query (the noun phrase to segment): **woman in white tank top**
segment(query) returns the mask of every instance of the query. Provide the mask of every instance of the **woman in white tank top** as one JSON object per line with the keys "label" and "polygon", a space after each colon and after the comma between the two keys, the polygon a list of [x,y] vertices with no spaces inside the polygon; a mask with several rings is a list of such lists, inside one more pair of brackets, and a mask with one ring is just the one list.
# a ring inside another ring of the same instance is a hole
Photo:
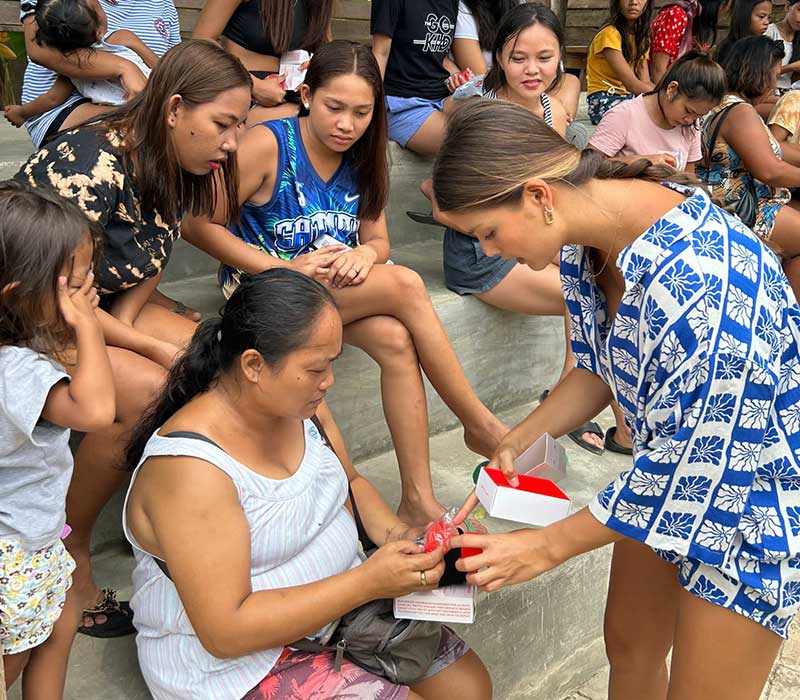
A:
{"label": "woman in white tank top", "polygon": [[[309,654],[285,647],[294,640],[321,635],[328,624],[362,603],[434,587],[444,569],[441,551],[425,554],[411,541],[412,533],[346,460],[343,466],[310,419],[317,414],[341,455],[345,447],[322,399],[333,382],[332,363],[341,352],[342,322],[331,296],[321,284],[299,273],[279,268],[246,279],[226,304],[220,318],[205,321],[171,373],[160,399],[133,435],[128,454],[128,466],[135,468],[123,515],[125,532],[136,552],[133,599],[140,667],[155,700],[210,698],[258,700],[265,698],[357,697],[366,700],[442,699],[489,700],[492,686],[481,660],[451,630],[444,629],[438,655],[424,679],[413,690],[373,675],[347,661],[336,672],[332,654]],[[350,488],[370,539],[385,545],[364,562],[348,497]]]}

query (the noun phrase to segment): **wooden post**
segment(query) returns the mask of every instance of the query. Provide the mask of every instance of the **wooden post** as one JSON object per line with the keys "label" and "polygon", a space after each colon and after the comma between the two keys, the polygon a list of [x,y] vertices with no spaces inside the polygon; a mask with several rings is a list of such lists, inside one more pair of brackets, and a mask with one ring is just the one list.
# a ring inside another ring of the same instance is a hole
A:
{"label": "wooden post", "polygon": [[566,27],[566,19],[568,0],[550,0],[550,8],[556,15],[561,23],[562,27]]}

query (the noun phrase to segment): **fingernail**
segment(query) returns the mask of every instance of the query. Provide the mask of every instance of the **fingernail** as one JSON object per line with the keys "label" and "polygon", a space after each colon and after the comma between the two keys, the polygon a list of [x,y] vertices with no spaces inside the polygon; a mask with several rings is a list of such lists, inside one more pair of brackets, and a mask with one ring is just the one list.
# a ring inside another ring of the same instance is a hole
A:
{"label": "fingernail", "polygon": [[510,483],[512,487],[517,488],[519,485],[519,480],[517,477],[513,477],[510,481]]}

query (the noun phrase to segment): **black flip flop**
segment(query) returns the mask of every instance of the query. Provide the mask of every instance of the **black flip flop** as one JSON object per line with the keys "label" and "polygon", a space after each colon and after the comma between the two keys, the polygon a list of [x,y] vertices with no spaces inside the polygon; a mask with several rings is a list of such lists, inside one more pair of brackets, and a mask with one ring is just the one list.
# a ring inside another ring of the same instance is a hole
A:
{"label": "black flip flop", "polygon": [[90,617],[94,620],[96,615],[106,615],[106,621],[102,623],[95,622],[91,627],[79,626],[77,631],[82,634],[97,638],[112,638],[126,636],[136,632],[133,622],[133,612],[127,601],[118,601],[115,589],[105,588],[102,591],[104,598],[92,608],[83,611],[82,617]]}
{"label": "black flip flop", "polygon": [[584,440],[582,436],[586,433],[592,433],[604,440],[604,433],[598,424],[592,421],[589,421],[570,433],[568,433],[568,437],[585,450],[597,455],[602,455],[605,450],[590,443]]}
{"label": "black flip flop", "polygon": [[446,226],[435,219],[432,212],[425,212],[411,211],[407,210],[406,215],[411,219],[417,223],[425,225],[438,226],[436,227],[446,228]]}
{"label": "black flip flop", "polygon": [[614,439],[617,431],[616,426],[607,429],[604,440],[605,449],[610,452],[631,456],[632,456],[632,449],[621,445]]}
{"label": "black flip flop", "polygon": [[539,403],[542,403],[548,396],[550,392],[550,390],[549,389],[545,389],[539,397]]}

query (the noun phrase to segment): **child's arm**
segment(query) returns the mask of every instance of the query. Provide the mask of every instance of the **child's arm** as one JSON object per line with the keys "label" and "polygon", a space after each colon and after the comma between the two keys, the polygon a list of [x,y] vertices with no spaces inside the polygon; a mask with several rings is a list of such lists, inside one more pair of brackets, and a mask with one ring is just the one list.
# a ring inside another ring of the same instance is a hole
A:
{"label": "child's arm", "polygon": [[7,120],[17,127],[21,126],[26,120],[44,113],[61,105],[68,99],[74,90],[72,82],[63,76],[59,76],[53,86],[45,93],[32,101],[19,105],[8,105],[3,109]]}
{"label": "child's arm", "polygon": [[50,422],[60,426],[86,432],[91,432],[113,424],[115,416],[115,395],[112,371],[102,331],[95,312],[98,298],[93,285],[94,277],[90,271],[79,289],[68,289],[66,277],[59,278],[59,305],[65,320],[75,331],[77,350],[76,367],[69,382],[58,382],[50,391],[41,415]]}
{"label": "child's arm", "polygon": [[629,92],[638,95],[649,91],[653,89],[653,85],[649,78],[649,71],[645,77],[647,79],[639,79],[631,66],[625,59],[621,51],[615,49],[607,48],[602,52],[612,70],[620,81]]}
{"label": "child's arm", "polygon": [[35,39],[37,24],[33,15],[28,15],[23,20],[26,51],[30,60],[69,78],[88,80],[120,80],[129,97],[133,97],[143,89],[147,80],[137,66],[130,61],[109,52],[90,49],[79,49],[67,55],[55,49],[40,45]]}
{"label": "child's arm", "polygon": [[147,66],[152,69],[158,64],[159,60],[158,55],[148,48],[140,38],[134,33],[128,30],[123,29],[114,32],[105,39],[109,43],[124,46],[132,50],[139,55]]}

